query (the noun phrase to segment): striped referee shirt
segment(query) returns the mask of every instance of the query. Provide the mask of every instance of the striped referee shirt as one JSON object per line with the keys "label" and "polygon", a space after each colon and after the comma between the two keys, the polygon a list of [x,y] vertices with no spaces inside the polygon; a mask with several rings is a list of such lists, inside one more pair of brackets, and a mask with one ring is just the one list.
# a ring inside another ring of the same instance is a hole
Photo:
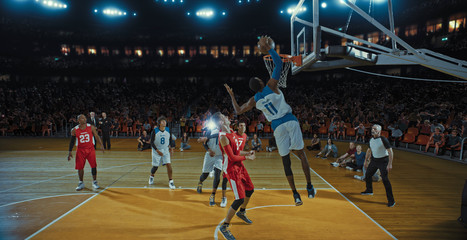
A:
{"label": "striped referee shirt", "polygon": [[374,138],[374,137],[370,139],[369,146],[370,147],[373,158],[383,158],[389,156],[387,149],[390,149],[391,147],[389,142],[388,139],[383,136],[379,136],[381,137]]}

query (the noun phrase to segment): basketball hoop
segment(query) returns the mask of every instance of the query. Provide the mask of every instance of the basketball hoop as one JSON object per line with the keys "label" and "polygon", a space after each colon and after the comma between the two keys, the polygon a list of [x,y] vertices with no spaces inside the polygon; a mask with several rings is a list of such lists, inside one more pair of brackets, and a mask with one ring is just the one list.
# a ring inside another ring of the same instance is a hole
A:
{"label": "basketball hoop", "polygon": [[[287,76],[292,64],[296,66],[301,66],[302,62],[302,57],[300,56],[293,56],[285,54],[279,54],[283,63],[279,81],[278,84],[279,87],[286,88],[286,84]],[[263,58],[264,61],[271,78],[274,68],[274,64],[271,55],[265,55]]]}

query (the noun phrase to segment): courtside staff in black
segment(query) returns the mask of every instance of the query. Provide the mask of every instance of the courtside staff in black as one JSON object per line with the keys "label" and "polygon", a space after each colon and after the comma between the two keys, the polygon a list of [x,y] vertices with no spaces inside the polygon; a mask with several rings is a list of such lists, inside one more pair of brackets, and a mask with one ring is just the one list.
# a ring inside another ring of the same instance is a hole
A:
{"label": "courtside staff in black", "polygon": [[392,187],[388,177],[388,172],[392,169],[393,159],[393,152],[388,139],[381,135],[381,126],[377,124],[372,126],[371,132],[373,137],[370,140],[368,148],[364,165],[366,169],[365,177],[366,185],[366,190],[360,194],[365,195],[373,195],[372,181],[372,177],[376,172],[379,168],[381,175],[382,179],[386,192],[388,202],[387,206],[392,208],[395,204],[395,202],[392,191]]}

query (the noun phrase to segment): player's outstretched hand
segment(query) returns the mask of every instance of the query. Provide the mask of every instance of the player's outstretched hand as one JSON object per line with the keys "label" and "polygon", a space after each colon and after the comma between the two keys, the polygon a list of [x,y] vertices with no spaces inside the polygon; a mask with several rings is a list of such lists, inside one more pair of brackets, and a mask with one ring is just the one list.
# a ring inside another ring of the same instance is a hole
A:
{"label": "player's outstretched hand", "polygon": [[248,160],[255,160],[256,157],[254,153],[251,155],[247,155],[245,158]]}
{"label": "player's outstretched hand", "polygon": [[215,156],[215,152],[212,150],[210,149],[208,150],[209,152],[210,157],[214,157]]}
{"label": "player's outstretched hand", "polygon": [[228,84],[224,84],[225,87],[230,96],[233,97],[234,95],[232,88],[229,87]]}
{"label": "player's outstretched hand", "polygon": [[105,152],[104,148],[105,147],[101,146],[101,149],[103,153]]}
{"label": "player's outstretched hand", "polygon": [[73,157],[72,152],[69,152],[68,159],[69,162]]}

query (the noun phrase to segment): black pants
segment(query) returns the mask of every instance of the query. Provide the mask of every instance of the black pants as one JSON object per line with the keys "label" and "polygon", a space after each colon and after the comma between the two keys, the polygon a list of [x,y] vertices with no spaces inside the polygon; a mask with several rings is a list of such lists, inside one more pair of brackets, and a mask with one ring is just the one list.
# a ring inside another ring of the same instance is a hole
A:
{"label": "black pants", "polygon": [[399,143],[402,137],[391,137],[391,140],[394,141],[395,147],[399,147]]}
{"label": "black pants", "polygon": [[451,145],[445,144],[442,149],[439,155],[444,155],[448,147],[449,149],[450,147],[451,155],[452,156],[454,156],[456,147],[451,147],[454,145]]}
{"label": "black pants", "polygon": [[310,151],[315,150],[321,150],[321,144],[319,143],[314,145],[309,146],[305,147]]}
{"label": "black pants", "polygon": [[258,151],[261,150],[261,145],[256,145],[258,146],[252,147],[252,150]]}
{"label": "black pants", "polygon": [[194,136],[194,129],[196,129],[192,126],[189,126],[188,129],[188,133],[189,133],[192,135],[190,136]]}
{"label": "black pants", "polygon": [[103,135],[102,139],[103,141],[103,145],[104,149],[109,150],[110,150],[111,146],[110,139],[110,132],[104,131],[103,130]]}
{"label": "black pants", "polygon": [[144,143],[143,145],[140,143],[138,143],[138,149],[142,149],[140,150],[143,151],[147,149],[150,149],[151,147],[152,146],[148,143]]}
{"label": "black pants", "polygon": [[363,165],[358,166],[357,164],[353,162],[350,162],[345,165],[348,166],[352,168],[353,168],[354,171],[361,170],[362,170],[363,166]]}
{"label": "black pants", "polygon": [[386,157],[382,158],[372,158],[372,159],[365,174],[366,187],[367,191],[373,192],[372,183],[372,177],[376,172],[379,168],[381,175],[382,179],[386,192],[388,202],[394,202],[394,199],[392,191],[392,187],[388,177],[388,173],[387,168],[389,160],[389,157]]}

